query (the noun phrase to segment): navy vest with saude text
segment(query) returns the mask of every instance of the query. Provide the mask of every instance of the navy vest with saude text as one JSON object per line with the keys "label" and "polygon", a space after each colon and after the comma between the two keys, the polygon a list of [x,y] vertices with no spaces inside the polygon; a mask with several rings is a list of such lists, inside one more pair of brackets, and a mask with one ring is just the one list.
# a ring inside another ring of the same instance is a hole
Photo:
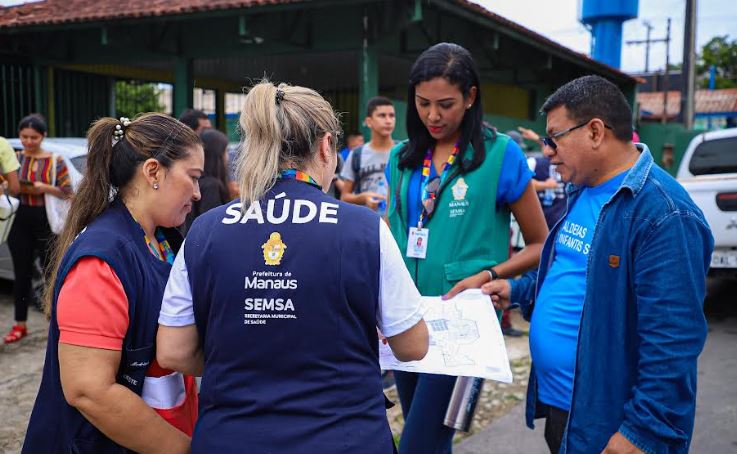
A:
{"label": "navy vest with saude text", "polygon": [[[132,217],[123,203],[116,199],[105,211],[78,235],[67,251],[60,265],[54,292],[46,356],[41,385],[31,416],[22,452],[30,454],[69,453],[125,453],[129,451],[112,441],[90,423],[78,410],[66,403],[61,386],[58,356],[59,329],[57,321],[57,300],[62,283],[70,270],[81,258],[89,256],[98,257],[110,265],[123,285],[128,302],[129,327],[123,342],[120,365],[116,378],[117,383],[127,387],[137,394],[141,394],[146,372],[155,355],[155,340],[162,297],[171,267],[167,262],[159,260],[150,253],[144,239],[144,232]],[[177,251],[182,241],[175,229],[165,229],[166,236],[173,250]]]}
{"label": "navy vest with saude text", "polygon": [[192,290],[195,318],[205,356],[198,422],[193,436],[192,453],[391,453],[393,448],[381,387],[376,324],[379,290],[379,216],[366,208],[339,202],[308,183],[281,178],[265,196],[242,213],[239,201],[209,211],[197,219],[188,234],[184,255]]}

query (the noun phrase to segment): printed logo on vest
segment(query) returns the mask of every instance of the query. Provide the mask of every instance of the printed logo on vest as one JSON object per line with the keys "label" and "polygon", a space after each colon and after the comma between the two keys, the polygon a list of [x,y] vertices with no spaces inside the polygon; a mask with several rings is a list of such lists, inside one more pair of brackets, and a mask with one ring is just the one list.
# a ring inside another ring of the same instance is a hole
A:
{"label": "printed logo on vest", "polygon": [[283,192],[265,202],[266,206],[264,210],[260,201],[255,201],[242,213],[242,203],[233,203],[226,208],[226,215],[221,222],[226,225],[245,224],[252,220],[261,225],[267,222],[271,224],[281,224],[287,222],[294,224],[303,224],[313,222],[338,224],[338,213],[339,205],[335,203],[323,202],[317,204],[311,200],[299,199],[294,200],[286,198],[286,194]]}
{"label": "printed logo on vest", "polygon": [[266,265],[270,265],[272,266],[279,265],[287,247],[285,243],[282,241],[280,233],[274,232],[270,234],[269,239],[262,246],[264,259]]}
{"label": "printed logo on vest", "polygon": [[469,187],[462,176],[451,188],[452,194],[454,200],[450,201],[448,206],[449,210],[449,218],[456,218],[465,215],[467,209],[470,204],[468,200],[466,200],[467,191]]}
{"label": "printed logo on vest", "polygon": [[464,200],[469,186],[465,182],[463,178],[459,178],[456,183],[452,188],[452,192],[453,196],[456,201]]}

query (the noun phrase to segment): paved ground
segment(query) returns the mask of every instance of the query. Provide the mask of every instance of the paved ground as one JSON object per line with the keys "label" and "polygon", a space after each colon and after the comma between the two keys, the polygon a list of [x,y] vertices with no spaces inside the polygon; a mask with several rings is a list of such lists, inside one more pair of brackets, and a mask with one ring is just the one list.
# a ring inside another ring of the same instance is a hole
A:
{"label": "paved ground", "polygon": [[[737,285],[711,285],[712,298],[706,303],[710,327],[709,337],[699,365],[699,386],[696,427],[691,452],[698,453],[737,453],[737,351]],[[29,324],[31,335],[20,344],[0,346],[0,453],[15,453],[19,452],[38,387],[44,358],[47,324],[42,315],[31,308]],[[489,393],[491,411],[479,418],[489,425],[485,428],[475,425],[477,432],[456,445],[455,454],[495,453],[500,454],[531,454],[547,452],[542,435],[542,424],[533,432],[523,426],[523,400],[517,400],[520,390],[516,388],[500,389],[490,386]],[[525,338],[507,338],[511,361],[517,362],[520,374],[515,373],[515,386],[524,387],[526,360],[529,352]],[[12,323],[13,311],[10,284],[0,280],[0,335],[4,335]],[[514,322],[517,327],[527,329],[526,325],[515,316]]]}
{"label": "paved ground", "polygon": [[[706,311],[709,322],[709,332],[704,351],[699,360],[697,407],[694,435],[691,446],[691,453],[725,454],[737,452],[737,284],[722,282],[710,282],[710,296],[706,304]],[[534,432],[524,426],[524,401],[505,415],[491,423],[486,429],[460,443],[453,451],[457,454],[479,454],[483,453],[508,454],[532,454],[548,452],[543,436],[544,423],[537,424]]]}
{"label": "paved ground", "polygon": [[[29,309],[29,336],[17,344],[3,345],[0,339],[0,400],[0,453],[19,453],[34,401],[39,387],[44,359],[48,325],[43,315],[34,309]],[[0,337],[4,336],[13,324],[12,286],[9,282],[0,280]]]}

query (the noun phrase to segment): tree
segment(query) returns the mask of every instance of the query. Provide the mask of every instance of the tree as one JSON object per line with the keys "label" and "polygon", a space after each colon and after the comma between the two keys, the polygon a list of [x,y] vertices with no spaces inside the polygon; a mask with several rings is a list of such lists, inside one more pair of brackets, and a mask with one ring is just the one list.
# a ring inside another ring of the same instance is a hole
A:
{"label": "tree", "polygon": [[161,92],[154,83],[144,83],[129,81],[116,81],[115,88],[115,92],[116,116],[132,118],[139,113],[144,112],[161,112],[164,108],[158,99]]}
{"label": "tree", "polygon": [[700,88],[708,88],[709,84],[709,72],[712,65],[716,67],[715,88],[719,89],[726,88],[737,88],[737,40],[728,41],[728,35],[714,37],[703,46],[696,69],[698,74],[699,84]]}

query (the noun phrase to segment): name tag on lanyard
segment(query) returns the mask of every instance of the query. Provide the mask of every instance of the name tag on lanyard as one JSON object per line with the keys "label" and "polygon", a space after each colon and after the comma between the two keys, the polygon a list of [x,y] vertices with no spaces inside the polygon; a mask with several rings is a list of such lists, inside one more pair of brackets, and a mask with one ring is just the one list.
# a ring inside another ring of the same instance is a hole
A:
{"label": "name tag on lanyard", "polygon": [[411,227],[409,231],[408,240],[406,251],[406,256],[412,258],[425,259],[427,254],[429,231],[427,228],[423,228],[423,220],[429,219],[434,211],[435,205],[435,200],[440,189],[441,183],[447,176],[448,171],[454,162],[459,150],[459,144],[456,143],[444,166],[441,174],[430,179],[430,172],[432,164],[432,148],[428,149],[423,162],[421,190],[421,197],[423,208],[417,227]]}
{"label": "name tag on lanyard", "polygon": [[411,258],[426,259],[429,233],[429,229],[425,228],[411,227],[409,231],[408,241],[406,251],[406,256]]}

